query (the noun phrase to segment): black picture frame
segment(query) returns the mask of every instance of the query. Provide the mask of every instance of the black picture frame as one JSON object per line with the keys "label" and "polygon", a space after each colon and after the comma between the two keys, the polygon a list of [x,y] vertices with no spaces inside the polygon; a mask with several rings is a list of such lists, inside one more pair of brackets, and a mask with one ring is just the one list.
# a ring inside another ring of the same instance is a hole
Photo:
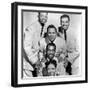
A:
{"label": "black picture frame", "polygon": [[[16,87],[32,86],[36,86],[49,85],[53,85],[64,84],[68,84],[83,83],[87,83],[88,81],[88,57],[87,59],[88,55],[88,7],[86,6],[80,6],[68,5],[50,4],[36,3],[20,2],[15,2],[11,4],[11,86]],[[38,83],[18,84],[18,6],[32,6],[41,7],[45,7],[60,8],[65,8],[74,9],[78,9],[85,10],[85,80],[71,81],[56,82]]]}

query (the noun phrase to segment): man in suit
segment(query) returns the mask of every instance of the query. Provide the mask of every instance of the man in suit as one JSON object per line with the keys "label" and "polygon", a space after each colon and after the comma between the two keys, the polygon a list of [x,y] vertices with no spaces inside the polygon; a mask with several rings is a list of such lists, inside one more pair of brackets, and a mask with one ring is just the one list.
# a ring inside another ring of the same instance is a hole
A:
{"label": "man in suit", "polygon": [[74,75],[78,73],[79,67],[79,54],[80,56],[79,51],[77,47],[78,46],[74,46],[78,43],[76,43],[76,38],[74,38],[72,37],[73,35],[70,37],[69,35],[70,31],[68,34],[68,31],[70,23],[70,19],[69,15],[64,14],[64,15],[61,16],[60,19],[61,26],[58,28],[58,35],[66,41],[67,48],[66,52],[67,50],[67,59],[68,61],[67,62],[68,64],[64,66],[68,66],[66,67],[66,71],[69,75],[73,74]]}
{"label": "man in suit", "polygon": [[70,22],[70,17],[67,15],[65,14],[61,16],[60,19],[61,27],[58,28],[58,32],[59,36],[63,38],[66,42],[67,40],[67,36],[66,32],[68,29]]}
{"label": "man in suit", "polygon": [[46,12],[39,12],[37,18],[37,20],[27,27],[26,28],[24,31],[24,37],[23,41],[24,39],[23,46],[24,50],[23,59],[23,78],[25,76],[27,78],[34,76],[32,75],[37,76],[36,73],[35,67],[34,69],[36,62],[37,64],[38,58],[38,52],[39,50],[38,45],[38,41],[42,38],[45,31],[47,19],[48,19],[48,13]]}

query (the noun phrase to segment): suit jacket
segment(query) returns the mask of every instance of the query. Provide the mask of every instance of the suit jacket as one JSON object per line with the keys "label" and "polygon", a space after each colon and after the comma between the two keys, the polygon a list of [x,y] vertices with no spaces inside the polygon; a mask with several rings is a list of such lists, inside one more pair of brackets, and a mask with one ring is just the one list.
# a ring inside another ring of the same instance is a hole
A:
{"label": "suit jacket", "polygon": [[66,41],[67,40],[67,36],[66,31],[63,30],[62,27],[58,27],[58,36],[59,36],[65,40]]}

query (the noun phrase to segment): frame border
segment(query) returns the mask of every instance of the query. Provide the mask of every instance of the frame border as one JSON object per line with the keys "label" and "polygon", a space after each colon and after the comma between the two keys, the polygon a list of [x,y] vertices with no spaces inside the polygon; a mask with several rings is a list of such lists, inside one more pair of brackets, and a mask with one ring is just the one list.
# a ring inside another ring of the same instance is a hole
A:
{"label": "frame border", "polygon": [[[65,84],[69,84],[84,83],[88,83],[88,7],[86,6],[79,6],[67,5],[51,4],[36,3],[20,2],[13,2],[15,3],[11,3],[11,86],[16,87],[22,87],[31,86],[35,86],[50,85],[54,85]],[[18,6],[21,6],[19,5],[27,6],[31,6],[29,5],[34,6],[35,6],[39,7],[37,6],[41,7],[39,6],[43,7],[41,6],[48,7],[61,8],[59,7],[63,8],[67,8],[80,9],[84,9],[85,11],[85,61],[86,59],[85,64],[85,80],[73,81],[57,82],[41,83],[25,84],[20,84],[16,83],[18,82]]]}

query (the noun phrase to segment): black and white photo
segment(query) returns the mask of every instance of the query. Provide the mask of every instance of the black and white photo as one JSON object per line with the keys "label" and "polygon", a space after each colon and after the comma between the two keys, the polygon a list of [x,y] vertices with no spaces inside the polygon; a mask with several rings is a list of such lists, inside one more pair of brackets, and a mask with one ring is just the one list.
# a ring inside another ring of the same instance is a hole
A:
{"label": "black and white photo", "polygon": [[12,26],[13,32],[12,30],[13,44],[12,43],[13,50],[12,71],[12,86],[25,86],[46,85],[55,84],[74,83],[87,82],[87,32],[87,7],[83,6],[79,6],[57,5],[56,6],[49,4],[43,4],[23,3],[13,3],[12,6]]}

